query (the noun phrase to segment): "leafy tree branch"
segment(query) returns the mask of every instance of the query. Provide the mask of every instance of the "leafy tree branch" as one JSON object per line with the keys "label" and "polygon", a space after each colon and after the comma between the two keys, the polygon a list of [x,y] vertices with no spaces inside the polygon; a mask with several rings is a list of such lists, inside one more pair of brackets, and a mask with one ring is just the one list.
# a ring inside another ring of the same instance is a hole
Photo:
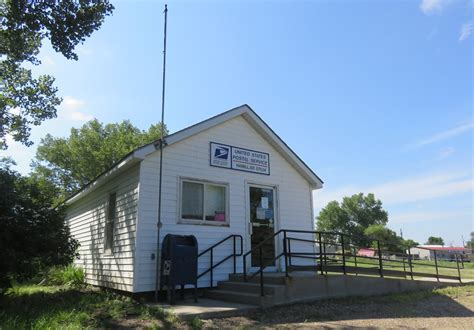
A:
{"label": "leafy tree branch", "polygon": [[22,66],[25,62],[38,66],[41,62],[38,58],[43,39],[49,39],[54,50],[60,53],[68,59],[78,60],[78,56],[74,51],[77,44],[81,43],[101,26],[106,16],[110,15],[114,8],[108,1],[83,0],[79,1],[72,0],[54,1],[6,0],[0,2],[0,149],[7,149],[6,136],[10,135],[14,140],[22,143],[27,146],[33,144],[29,139],[32,126],[38,126],[45,120],[56,117],[57,109],[62,100],[56,95],[58,90],[54,85],[54,78],[49,75],[44,75],[34,78],[31,71]]}

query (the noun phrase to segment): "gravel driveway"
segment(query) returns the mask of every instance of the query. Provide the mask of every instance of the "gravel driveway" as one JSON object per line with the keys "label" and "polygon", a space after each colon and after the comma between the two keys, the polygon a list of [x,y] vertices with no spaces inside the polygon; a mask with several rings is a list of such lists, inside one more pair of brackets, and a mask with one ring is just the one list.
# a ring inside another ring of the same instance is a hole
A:
{"label": "gravel driveway", "polygon": [[474,285],[457,288],[450,288],[432,291],[425,291],[368,298],[353,298],[323,301],[271,308],[263,311],[254,311],[242,316],[210,320],[204,320],[203,328],[324,328],[328,329],[339,328],[399,328],[474,329]]}

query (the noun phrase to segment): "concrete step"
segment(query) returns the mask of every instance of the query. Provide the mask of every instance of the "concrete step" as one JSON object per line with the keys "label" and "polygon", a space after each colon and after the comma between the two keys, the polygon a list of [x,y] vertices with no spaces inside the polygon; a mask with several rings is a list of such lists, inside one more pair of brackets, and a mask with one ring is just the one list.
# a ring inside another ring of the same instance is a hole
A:
{"label": "concrete step", "polygon": [[[270,284],[273,285],[283,285],[287,284],[285,275],[281,273],[264,273],[264,285]],[[244,279],[243,274],[238,273],[240,274],[229,274],[229,280],[233,282],[244,282]],[[253,283],[260,283],[260,275],[258,275],[247,281]]]}
{"label": "concrete step", "polygon": [[[260,294],[260,283],[251,282],[229,281],[223,281],[218,283],[218,289],[237,292],[243,292],[256,294]],[[277,284],[264,284],[264,291],[265,295],[269,294],[273,295],[278,294],[284,294],[285,285]]]}
{"label": "concrete step", "polygon": [[245,292],[238,292],[226,290],[218,289],[211,290],[207,290],[204,295],[208,298],[215,299],[228,302],[235,302],[249,305],[262,306],[265,300],[271,299],[272,296],[268,295],[269,296],[262,297],[258,294],[251,293]]}

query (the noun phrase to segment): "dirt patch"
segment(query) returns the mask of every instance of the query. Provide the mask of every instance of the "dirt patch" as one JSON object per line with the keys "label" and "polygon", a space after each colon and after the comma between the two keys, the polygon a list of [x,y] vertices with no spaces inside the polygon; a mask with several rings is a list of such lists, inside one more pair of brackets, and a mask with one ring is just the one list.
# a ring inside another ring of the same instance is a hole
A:
{"label": "dirt patch", "polygon": [[372,299],[363,298],[359,299],[331,300],[285,306],[259,311],[250,312],[242,316],[202,321],[204,328],[324,328],[330,329],[335,328],[362,328],[366,329],[377,328],[421,328],[472,329],[474,322],[474,292],[464,292],[452,295],[438,294],[429,292],[415,294],[412,299],[401,296],[376,297]]}

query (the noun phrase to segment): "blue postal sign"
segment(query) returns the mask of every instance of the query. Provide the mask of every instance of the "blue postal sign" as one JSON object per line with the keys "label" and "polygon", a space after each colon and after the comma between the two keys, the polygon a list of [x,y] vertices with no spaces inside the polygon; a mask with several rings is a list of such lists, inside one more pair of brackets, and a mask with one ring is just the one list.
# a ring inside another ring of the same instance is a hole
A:
{"label": "blue postal sign", "polygon": [[210,144],[210,166],[225,168],[243,171],[266,175],[270,175],[270,169],[269,154],[262,152],[223,144],[212,142]]}

